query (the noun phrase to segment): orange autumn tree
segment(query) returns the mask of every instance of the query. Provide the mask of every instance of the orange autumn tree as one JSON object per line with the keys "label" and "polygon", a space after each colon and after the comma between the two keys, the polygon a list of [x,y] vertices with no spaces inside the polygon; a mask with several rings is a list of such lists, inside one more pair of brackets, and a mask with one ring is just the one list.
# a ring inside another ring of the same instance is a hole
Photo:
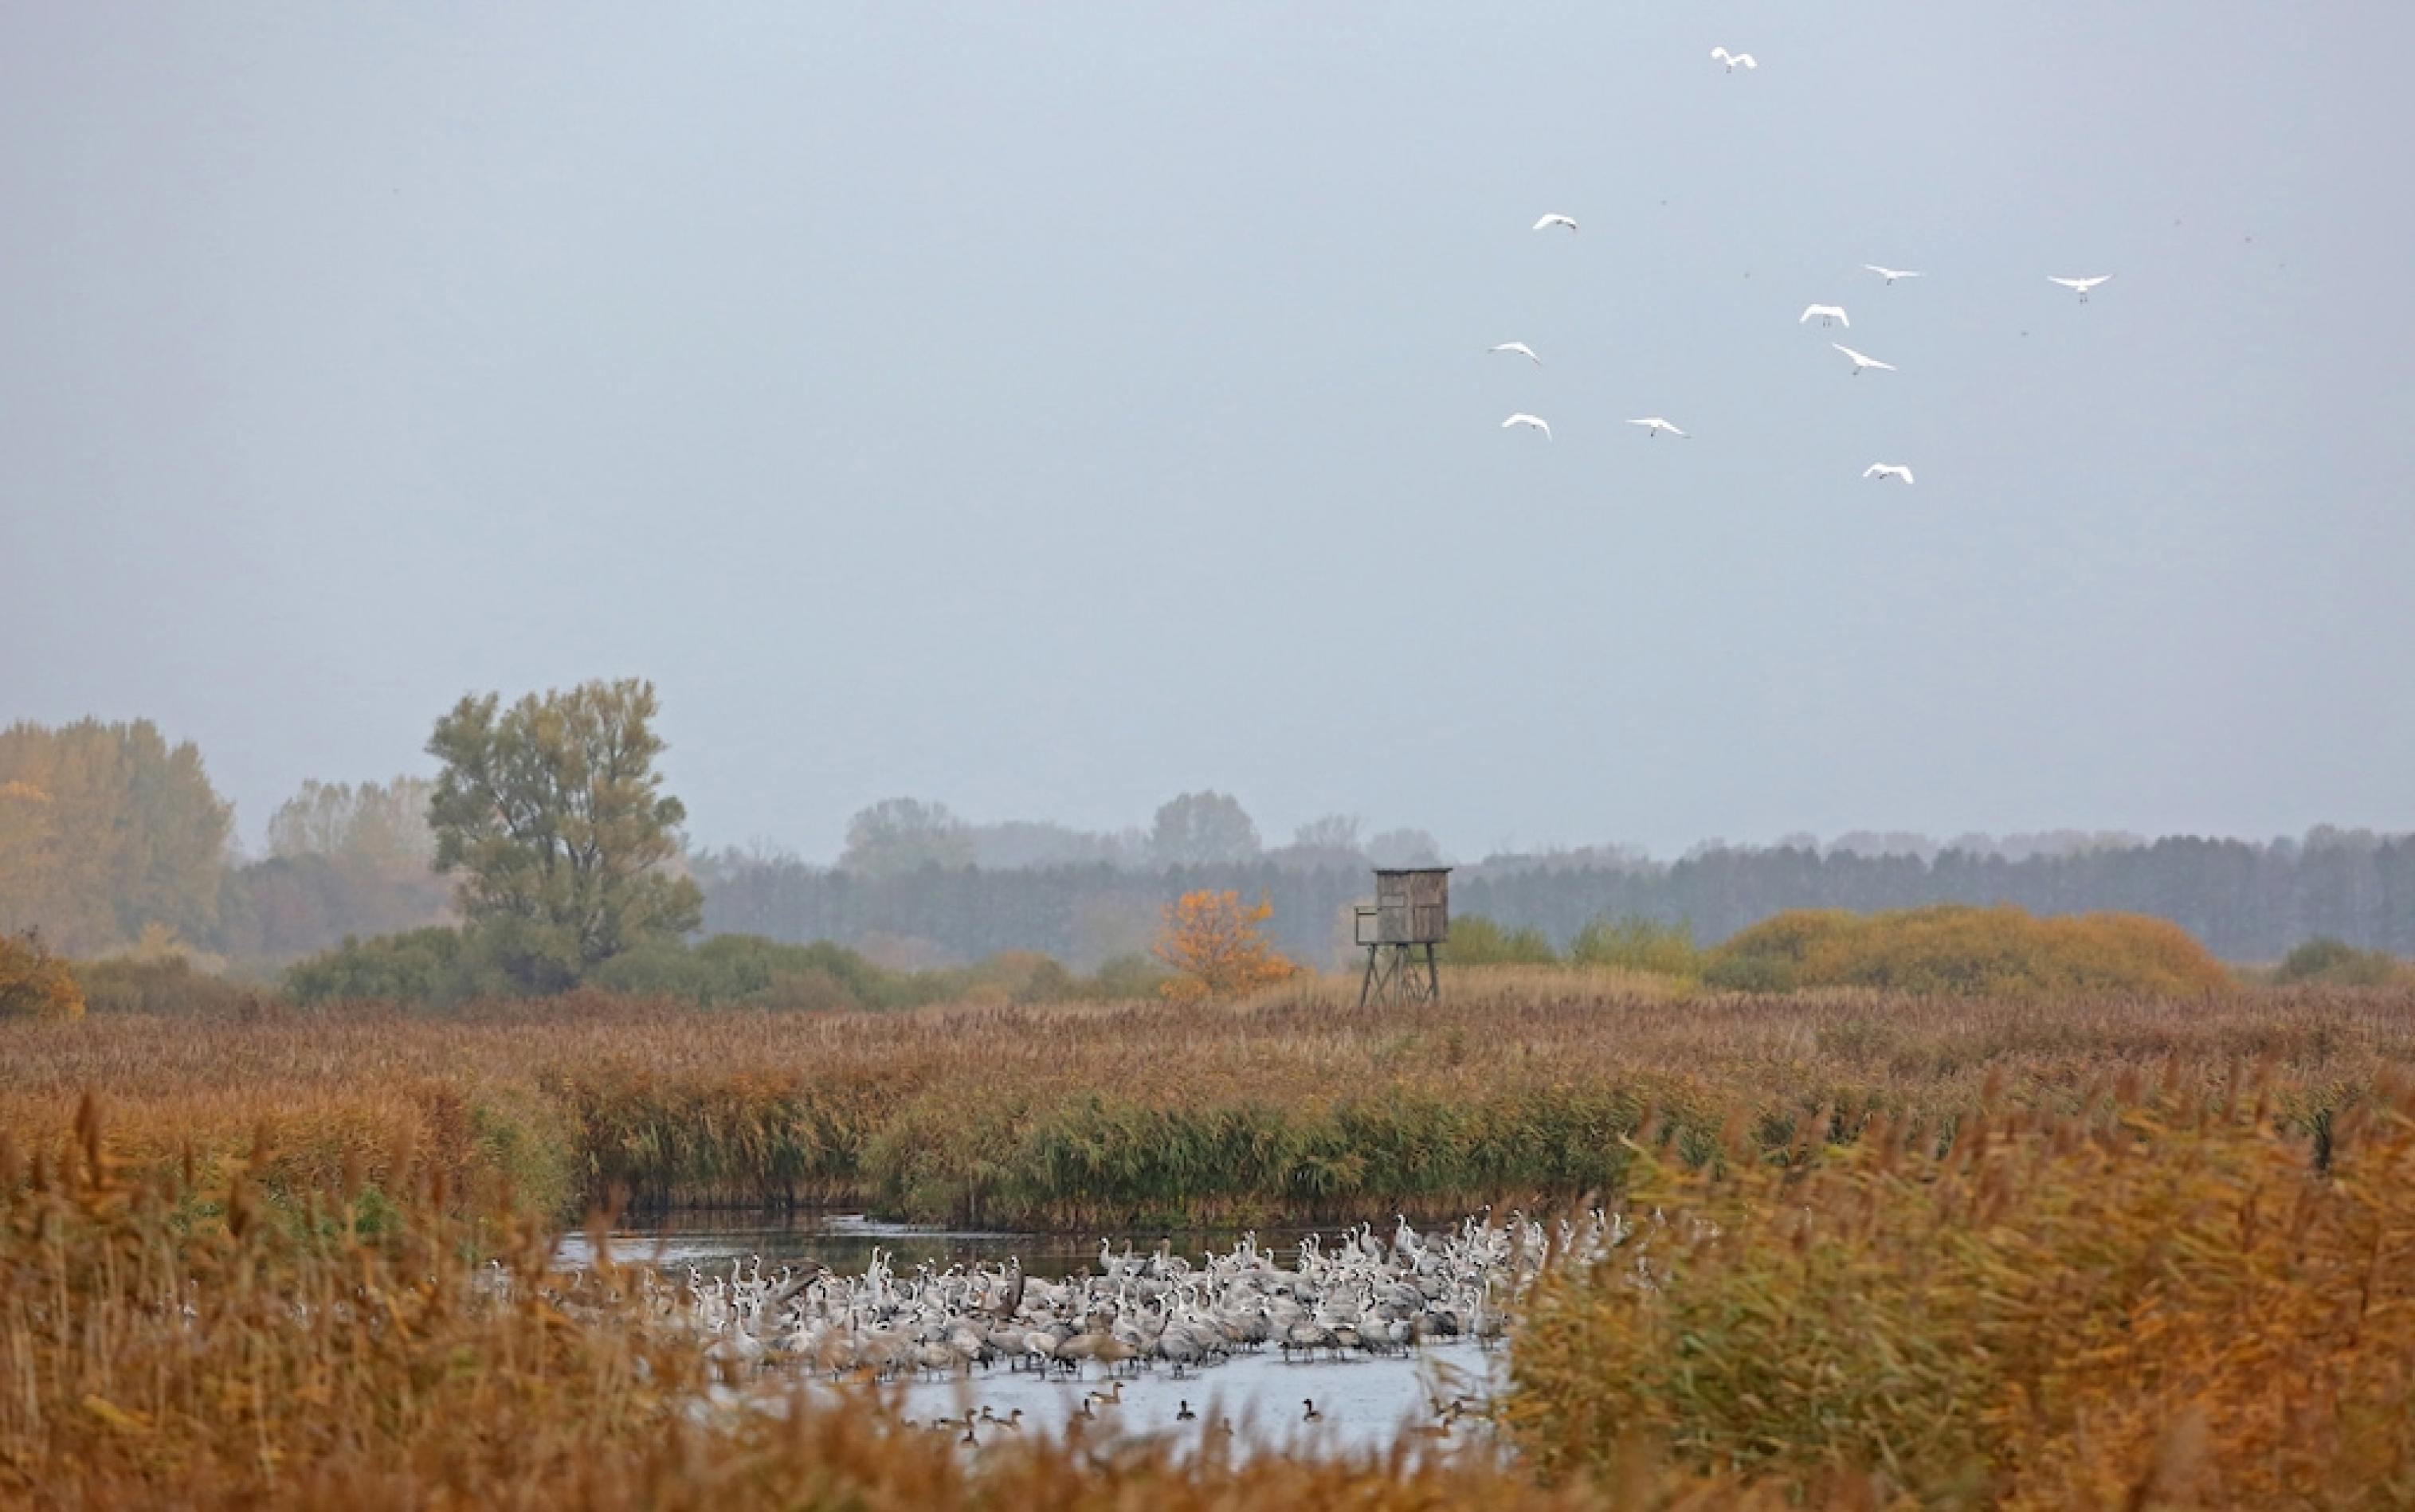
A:
{"label": "orange autumn tree", "polygon": [[1185,1003],[1237,996],[1292,978],[1302,969],[1274,950],[1260,931],[1272,913],[1272,904],[1264,898],[1252,906],[1243,906],[1237,891],[1193,891],[1164,907],[1162,933],[1152,953],[1178,974],[1160,988],[1167,999]]}

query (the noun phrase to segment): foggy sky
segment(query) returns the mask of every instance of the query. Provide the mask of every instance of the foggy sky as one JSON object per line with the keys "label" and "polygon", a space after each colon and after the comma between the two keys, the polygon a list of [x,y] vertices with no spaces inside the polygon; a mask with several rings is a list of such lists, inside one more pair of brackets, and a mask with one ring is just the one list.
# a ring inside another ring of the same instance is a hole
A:
{"label": "foggy sky", "polygon": [[[272,6],[0,5],[0,721],[147,716],[199,745],[248,836],[300,783],[425,771],[428,727],[461,693],[650,676],[696,838],[833,853],[850,811],[894,793],[940,799],[967,816],[1131,825],[1178,789],[1233,790],[1273,840],[1326,810],[1432,828],[1449,849],[1888,828],[2284,833],[2318,822],[2415,828],[2415,304],[2406,172],[2415,105],[2399,76],[2415,15],[2397,6],[1803,4],[1138,7]],[[1809,301],[1846,304],[1851,333],[1795,324]],[[2047,275],[2118,274],[2084,308]],[[1850,378],[1835,337],[1901,368]],[[1496,428],[1512,410],[1546,416],[1559,439]],[[1696,433],[1651,440],[1620,421],[1652,413]],[[1877,460],[1912,464],[1912,488],[1861,480]],[[1755,52],[1759,72],[1722,74],[1711,45]],[[1526,230],[1547,209],[1577,217],[1577,236]],[[1866,261],[1929,275],[1883,289]],[[1528,340],[1548,367],[1481,352]]]}

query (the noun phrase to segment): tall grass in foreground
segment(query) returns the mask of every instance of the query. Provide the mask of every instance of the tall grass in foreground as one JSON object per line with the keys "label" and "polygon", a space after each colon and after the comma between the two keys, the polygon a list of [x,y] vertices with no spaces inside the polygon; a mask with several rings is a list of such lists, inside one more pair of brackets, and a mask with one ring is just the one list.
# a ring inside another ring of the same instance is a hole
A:
{"label": "tall grass in foreground", "polygon": [[2035,1507],[2174,1505],[2401,1507],[2415,1504],[2415,1101],[2395,1084],[2333,1128],[2321,1174],[2310,1141],[2275,1128],[2268,1087],[2192,1088],[2176,1073],[2164,1092],[2141,1100],[2134,1084],[2101,1100],[2096,1117],[1989,1105],[1939,1155],[1934,1129],[1880,1117],[1852,1147],[1815,1163],[1761,1161],[1747,1148],[1710,1169],[1680,1169],[1642,1143],[1629,1201],[1667,1215],[1589,1269],[1565,1271],[1547,1284],[1517,1337],[1509,1423],[1546,1472],[1617,1474],[1632,1460],[1728,1469],[1806,1491],[1878,1481],[1921,1505]]}
{"label": "tall grass in foreground", "polygon": [[2203,1097],[2177,1087],[2150,1096],[2121,1086],[2086,1118],[1989,1107],[1941,1159],[1930,1130],[1884,1122],[1829,1160],[1771,1165],[1742,1145],[1706,1170],[1678,1169],[1639,1141],[1635,1211],[1665,1215],[1597,1267],[1554,1275],[1510,1342],[1516,1385],[1501,1415],[1512,1446],[1405,1439],[1389,1453],[1333,1457],[1297,1447],[1244,1454],[1219,1441],[1003,1434],[976,1454],[904,1423],[879,1397],[802,1394],[715,1405],[699,1341],[659,1320],[626,1266],[574,1277],[548,1269],[548,1241],[505,1209],[465,1217],[435,1170],[364,1234],[357,1190],[305,1198],[302,1222],[265,1222],[252,1167],[212,1188],[180,1170],[123,1172],[89,1103],[65,1163],[0,1146],[0,1504],[46,1506],[842,1508],[856,1512],[1051,1507],[1081,1512],[1349,1506],[1372,1511],[1697,1507],[2401,1507],[2415,1499],[2415,1119],[2396,1088],[2334,1128],[2327,1175],[2251,1088]]}
{"label": "tall grass in foreground", "polygon": [[1706,1160],[1731,1127],[1774,1156],[1826,1112],[1829,1137],[1847,1141],[1872,1113],[1952,1133],[1993,1079],[2004,1106],[2077,1114],[2092,1087],[2127,1068],[2173,1066],[2185,1086],[2217,1088],[2239,1064],[2268,1066],[2277,1121],[2318,1143],[2391,1066],[2415,1066],[2415,993],[2314,988],[2183,999],[2072,996],[1980,1001],[1850,991],[1673,999],[1629,989],[1609,973],[1477,979],[1444,1005],[1361,1010],[1350,984],[1310,982],[1237,1006],[982,1006],[875,1015],[716,1010],[591,994],[432,1017],[374,1009],[263,1013],[254,1021],[93,1017],[73,1025],[0,1025],[0,1124],[24,1150],[66,1151],[78,1099],[89,1087],[106,1105],[113,1158],[158,1170],[192,1156],[209,1176],[249,1164],[286,1211],[354,1172],[370,1191],[398,1195],[434,1168],[465,1207],[509,1195],[527,1213],[559,1219],[619,1192],[640,1207],[848,1204],[889,1216],[1015,1227],[1115,1228],[1459,1216],[1489,1202],[1503,1209],[1620,1190],[1647,1113],[1683,1159]]}
{"label": "tall grass in foreground", "polygon": [[[704,1404],[711,1379],[699,1345],[643,1306],[626,1267],[574,1278],[548,1271],[548,1242],[501,1210],[476,1223],[458,1216],[439,1173],[403,1198],[377,1235],[359,1232],[356,1192],[309,1199],[302,1224],[262,1222],[255,1170],[237,1170],[223,1187],[193,1187],[179,1169],[131,1175],[115,1169],[94,1107],[85,1105],[66,1162],[0,1149],[0,1504],[43,1506],[561,1507],[918,1509],[1309,1507],[1568,1509],[1685,1505],[1714,1489],[1683,1476],[1614,1497],[1582,1484],[1547,1490],[1487,1447],[1336,1458],[1301,1451],[1239,1455],[1228,1445],[1038,1434],[968,1456],[949,1434],[910,1428],[877,1395],[791,1394],[762,1410]],[[492,1270],[472,1259],[474,1239],[499,1263]]]}

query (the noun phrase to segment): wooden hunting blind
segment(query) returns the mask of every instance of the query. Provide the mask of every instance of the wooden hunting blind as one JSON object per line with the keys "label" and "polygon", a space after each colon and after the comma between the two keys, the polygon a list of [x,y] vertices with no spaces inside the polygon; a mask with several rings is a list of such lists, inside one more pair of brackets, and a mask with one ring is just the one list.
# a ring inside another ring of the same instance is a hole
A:
{"label": "wooden hunting blind", "polygon": [[1362,986],[1361,1003],[1438,1001],[1440,996],[1435,948],[1448,939],[1448,868],[1375,869],[1376,889],[1374,904],[1358,906],[1355,921],[1355,942],[1369,952]]}

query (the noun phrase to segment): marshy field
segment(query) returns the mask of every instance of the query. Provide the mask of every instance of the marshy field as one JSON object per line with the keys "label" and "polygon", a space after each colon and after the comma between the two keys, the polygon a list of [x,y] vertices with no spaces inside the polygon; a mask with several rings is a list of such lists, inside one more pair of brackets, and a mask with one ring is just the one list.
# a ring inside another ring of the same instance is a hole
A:
{"label": "marshy field", "polygon": [[1476,971],[1445,1005],[1359,1009],[1341,978],[1273,992],[1240,1005],[977,1005],[890,1013],[729,1012],[592,993],[427,1013],[360,1004],[308,1012],[271,1003],[218,1018],[96,1015],[71,1025],[0,1023],[0,1123],[22,1156],[65,1150],[81,1099],[98,1098],[117,1156],[136,1167],[248,1165],[277,1193],[331,1190],[343,1180],[388,1195],[434,1172],[458,1194],[504,1202],[537,1220],[576,1218],[598,1204],[621,1209],[848,1207],[888,1219],[987,1228],[1083,1231],[1457,1217],[1487,1205],[1535,1208],[1621,1188],[1642,1127],[1698,1161],[1724,1140],[1781,1151],[1819,1118],[1840,1139],[1874,1113],[1945,1130],[1988,1098],[2046,1113],[2079,1113],[2124,1074],[2211,1086],[2251,1070],[2268,1079],[2281,1127],[2320,1139],[2337,1107],[2392,1066],[2415,1063],[2409,994],[2326,989],[2238,992],[2184,999],[1957,1000],[1850,991],[1677,997],[1650,977]]}
{"label": "marshy field", "polygon": [[[944,1005],[889,1014],[726,1010],[591,994],[432,1013],[371,1005],[0,1025],[0,1499],[33,1504],[958,1506],[2269,1505],[2403,1506],[2415,1491],[2415,996],[2400,990],[2238,988],[2191,996],[1972,1000],[1843,990],[1743,996],[1672,991],[1642,977],[1470,971],[1446,1004],[1361,1010],[1340,980],[1296,983],[1237,1004]],[[1382,1450],[1068,1425],[965,1447],[893,1400],[833,1398],[812,1362],[716,1355],[631,1252],[566,1265],[559,1238],[688,1211],[837,1210],[962,1229],[1148,1237],[1158,1232],[1456,1223],[1490,1209],[1492,1223],[1613,1220],[1614,1246],[1547,1244],[1508,1323],[1502,1389],[1458,1432],[1405,1431]]]}

